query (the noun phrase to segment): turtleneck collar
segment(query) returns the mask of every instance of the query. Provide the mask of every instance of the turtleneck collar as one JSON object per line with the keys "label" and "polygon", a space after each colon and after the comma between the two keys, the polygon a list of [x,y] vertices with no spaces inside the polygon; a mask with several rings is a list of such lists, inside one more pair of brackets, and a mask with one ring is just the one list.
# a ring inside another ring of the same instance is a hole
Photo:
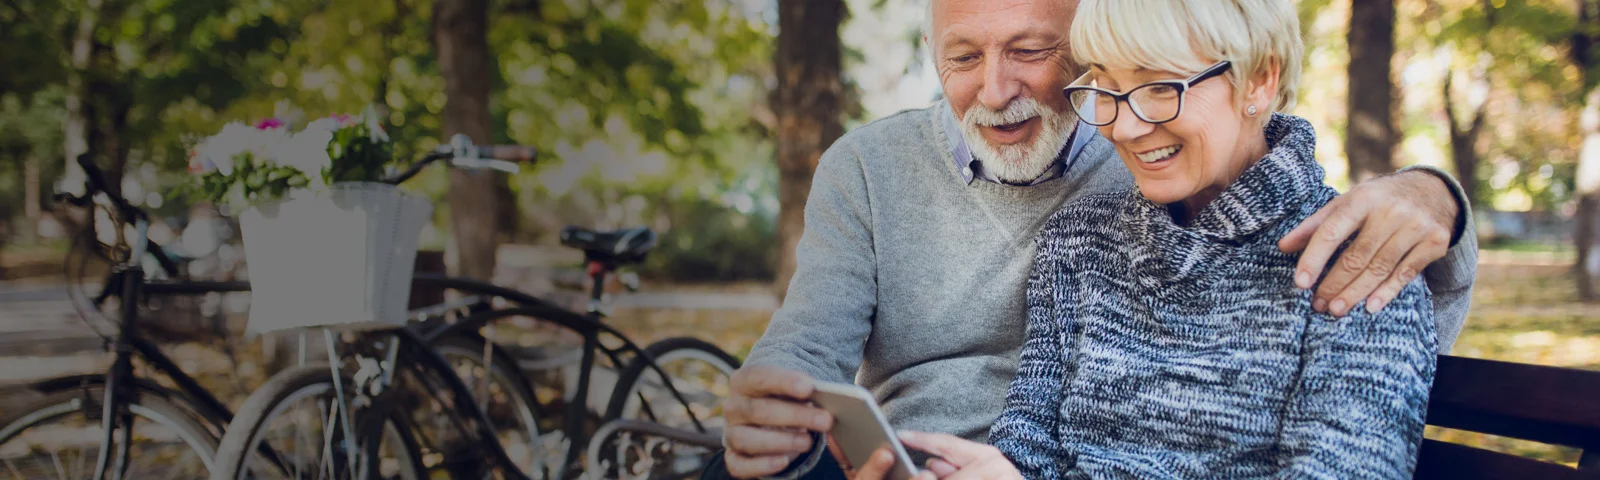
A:
{"label": "turtleneck collar", "polygon": [[1264,131],[1269,148],[1268,154],[1247,169],[1214,200],[1199,212],[1189,226],[1177,225],[1166,207],[1147,200],[1135,189],[1131,191],[1121,215],[1131,241],[1130,258],[1136,276],[1145,287],[1161,292],[1163,297],[1183,297],[1185,292],[1197,291],[1217,269],[1224,269],[1240,246],[1256,242],[1257,236],[1299,212],[1323,190],[1323,171],[1314,159],[1315,131],[1306,120],[1289,115],[1274,114]]}
{"label": "turtleneck collar", "polygon": [[[1214,200],[1199,211],[1189,226],[1180,228],[1214,240],[1229,241],[1242,241],[1277,223],[1293,212],[1323,183],[1324,172],[1314,159],[1315,133],[1313,127],[1304,119],[1290,115],[1274,113],[1264,131],[1269,149],[1268,154],[1247,169]],[[1167,208],[1139,196],[1135,203],[1137,215],[1159,223],[1173,223]]]}

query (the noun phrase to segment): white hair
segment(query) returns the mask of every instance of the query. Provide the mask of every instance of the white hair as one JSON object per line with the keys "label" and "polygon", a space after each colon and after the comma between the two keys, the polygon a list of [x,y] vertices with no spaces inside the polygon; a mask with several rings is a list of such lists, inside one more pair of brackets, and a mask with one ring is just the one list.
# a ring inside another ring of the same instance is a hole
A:
{"label": "white hair", "polygon": [[1142,68],[1184,74],[1193,74],[1210,67],[1211,62],[1230,61],[1233,65],[1226,75],[1236,91],[1236,102],[1244,99],[1249,81],[1265,78],[1274,66],[1279,68],[1278,90],[1271,106],[1272,111],[1288,112],[1294,105],[1302,68],[1303,47],[1296,8],[1291,0],[1081,0],[1069,35],[1074,57],[1085,64],[1126,68]]}

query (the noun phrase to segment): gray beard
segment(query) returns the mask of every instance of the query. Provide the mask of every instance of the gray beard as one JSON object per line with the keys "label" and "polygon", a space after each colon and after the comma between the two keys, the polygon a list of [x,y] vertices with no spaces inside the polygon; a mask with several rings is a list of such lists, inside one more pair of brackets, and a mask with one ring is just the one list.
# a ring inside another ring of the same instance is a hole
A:
{"label": "gray beard", "polygon": [[973,156],[991,176],[1007,184],[1027,184],[1040,177],[1051,167],[1070,138],[1071,127],[1075,124],[1076,117],[1071,113],[1056,112],[1046,107],[1030,102],[1041,121],[1041,128],[1035,138],[1025,144],[997,146],[989,143],[980,132],[983,123],[993,124],[998,117],[1015,116],[1019,113],[1011,111],[1023,104],[1008,105],[1007,112],[995,112],[979,105],[970,108],[961,121],[962,135],[966,140]]}

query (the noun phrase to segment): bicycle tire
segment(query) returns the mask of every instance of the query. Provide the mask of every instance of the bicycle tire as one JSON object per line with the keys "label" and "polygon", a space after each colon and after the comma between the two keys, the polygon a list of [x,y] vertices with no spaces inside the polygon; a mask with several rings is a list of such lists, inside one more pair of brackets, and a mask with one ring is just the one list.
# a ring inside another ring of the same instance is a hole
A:
{"label": "bicycle tire", "polygon": [[[540,456],[540,447],[549,447],[546,429],[541,427],[540,421],[545,418],[544,408],[538,402],[529,383],[516,363],[503,348],[496,345],[492,351],[487,370],[492,383],[496,383],[516,417],[521,422],[521,426],[512,428],[515,432],[526,436],[529,449],[524,452],[507,443],[507,438],[499,438],[501,445],[514,460],[518,460],[517,453],[526,454],[527,463],[517,463],[518,469],[531,478],[554,478],[550,462],[560,465],[562,452],[557,456],[544,456],[545,461],[536,461]],[[453,364],[456,359],[467,360],[482,368],[482,353],[488,341],[477,334],[457,332],[434,339],[429,346]],[[472,389],[473,382],[462,376]],[[498,425],[493,425],[497,431],[502,430]],[[563,435],[558,429],[551,429]],[[474,389],[474,395],[480,393]]]}
{"label": "bicycle tire", "polygon": [[629,400],[633,398],[639,381],[646,373],[651,371],[651,366],[670,362],[675,359],[688,357],[699,358],[720,367],[727,367],[723,370],[730,373],[742,366],[740,360],[711,343],[692,337],[673,337],[650,344],[644,350],[648,355],[639,356],[631,361],[620,376],[608,404],[604,420],[609,422],[623,417]]}
{"label": "bicycle tire", "polygon": [[[683,359],[698,361],[714,366],[719,374],[727,378],[741,365],[738,359],[708,342],[690,337],[678,337],[655,342],[644,349],[645,355],[634,358],[620,376],[607,408],[605,426],[621,423],[621,419],[646,421],[666,429],[681,432],[713,433],[720,437],[720,430],[705,427],[713,417],[700,418],[693,403],[692,397],[672,396],[666,392],[657,391],[655,402],[640,392],[647,380],[660,378],[655,368],[663,368],[668,376],[675,374],[669,369]],[[641,431],[632,433],[596,434],[586,448],[585,469],[592,475],[608,478],[630,479],[643,478],[695,478],[704,466],[702,459],[720,445],[704,445],[700,442],[683,443],[673,438],[694,436],[667,435],[660,436]],[[683,417],[668,420],[657,415],[666,412],[638,408],[647,402],[669,408],[682,408]],[[686,382],[672,382],[680,395],[689,395]],[[686,451],[676,451],[681,447],[688,447]],[[694,392],[701,395],[715,392]],[[644,433],[636,439],[634,433]]]}
{"label": "bicycle tire", "polygon": [[[221,438],[210,480],[242,480],[251,477],[254,471],[249,468],[250,454],[259,451],[258,444],[263,439],[264,429],[287,402],[307,396],[329,392],[336,388],[328,365],[309,365],[283,371],[275,375],[248,397]],[[370,448],[373,439],[383,435],[393,435],[398,442],[399,457],[395,463],[400,480],[421,480],[426,478],[417,445],[404,421],[390,416],[388,408],[354,412],[358,418],[350,421],[356,425],[364,464],[356,467],[357,472],[378,468],[380,464],[378,448]],[[350,396],[354,396],[356,388],[353,381],[347,377],[340,380]],[[387,420],[381,423],[369,421],[373,415],[382,415]],[[381,478],[369,474],[368,478]],[[394,427],[390,429],[378,430],[385,427]]]}
{"label": "bicycle tire", "polygon": [[[170,430],[182,445],[180,454],[192,453],[199,465],[185,471],[188,462],[173,462],[165,452],[144,452],[130,453],[130,463],[141,459],[160,460],[160,470],[166,472],[185,472],[178,478],[191,478],[213,472],[213,460],[219,444],[216,434],[204,426],[198,418],[200,410],[180,403],[182,398],[148,386],[136,383],[128,387],[134,391],[125,401],[129,411],[135,418],[154,423]],[[20,450],[31,454],[38,451],[36,447],[18,443],[27,439],[26,432],[36,429],[45,440],[62,441],[60,434],[52,436],[48,426],[52,421],[71,420],[74,415],[83,415],[83,428],[99,429],[101,413],[100,399],[105,398],[103,384],[50,392],[0,421],[0,461],[9,467],[0,471],[0,476],[17,475],[26,478],[40,478],[24,461],[22,467],[6,452]],[[134,432],[151,441],[148,428],[135,423]],[[87,471],[82,470],[82,478],[93,477],[93,457],[89,455]],[[127,478],[144,478],[137,466],[130,465]],[[84,435],[79,431],[77,438],[103,438],[99,433]],[[66,476],[57,463],[55,472],[58,477]],[[80,463],[89,454],[79,455]],[[93,448],[97,450],[100,446],[97,440]],[[62,426],[57,429],[73,428]]]}

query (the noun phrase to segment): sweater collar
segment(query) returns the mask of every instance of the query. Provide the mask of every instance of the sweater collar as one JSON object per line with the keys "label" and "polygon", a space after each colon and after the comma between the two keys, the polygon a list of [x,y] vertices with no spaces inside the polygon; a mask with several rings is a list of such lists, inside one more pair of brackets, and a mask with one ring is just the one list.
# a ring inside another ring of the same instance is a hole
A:
{"label": "sweater collar", "polygon": [[[1270,152],[1245,171],[1214,200],[1200,211],[1190,226],[1181,229],[1215,240],[1240,242],[1276,224],[1298,209],[1323,182],[1324,172],[1314,159],[1315,131],[1305,119],[1275,112],[1264,131]],[[1172,219],[1166,208],[1135,194],[1134,206],[1139,217],[1159,223],[1172,224]]]}

